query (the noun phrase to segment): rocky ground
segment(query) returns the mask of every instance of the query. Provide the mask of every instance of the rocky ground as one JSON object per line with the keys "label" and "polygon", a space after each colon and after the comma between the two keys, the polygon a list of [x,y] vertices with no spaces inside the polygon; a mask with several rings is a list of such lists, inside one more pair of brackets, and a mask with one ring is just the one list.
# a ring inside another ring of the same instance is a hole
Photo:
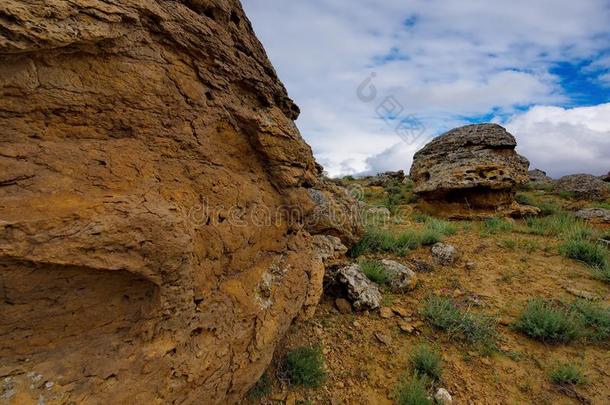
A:
{"label": "rocky ground", "polygon": [[[434,262],[429,243],[411,249],[385,252],[365,249],[359,257],[348,259],[350,263],[386,259],[394,260],[416,270],[413,259],[430,264],[432,272],[417,271],[417,287],[412,291],[397,293],[382,285],[381,308],[356,312],[337,300],[336,292],[327,290],[313,320],[293,325],[275,355],[275,359],[256,391],[252,391],[245,403],[382,404],[400,403],[397,389],[414,373],[410,358],[415,347],[425,343],[442,355],[442,375],[426,387],[430,396],[445,387],[456,404],[565,404],[578,403],[605,404],[610,401],[610,310],[610,285],[589,265],[567,257],[564,246],[577,233],[598,246],[604,246],[603,239],[610,234],[610,225],[599,221],[591,223],[571,219],[575,211],[585,208],[610,208],[609,201],[593,202],[573,199],[568,195],[554,195],[548,190],[523,189],[516,195],[519,202],[538,206],[544,215],[540,219],[456,221],[450,222],[435,220],[418,213],[416,198],[412,196],[410,183],[386,182],[385,187],[368,185],[370,180],[342,180],[344,185],[361,190],[365,204],[376,207],[384,206],[394,213],[383,223],[368,227],[385,229],[396,235],[406,231],[424,232],[433,223],[442,236],[442,241],[457,248],[457,260],[445,267]],[[587,300],[601,309],[602,321],[596,326],[607,331],[596,338],[583,336],[564,342],[529,337],[515,327],[529,300],[541,298],[566,304]],[[465,313],[491,316],[492,334],[483,343],[465,338],[458,330],[447,331],[434,325],[436,321],[423,313],[431,297],[446,297]],[[285,373],[285,356],[297,347],[319,347],[323,355],[326,378],[318,388],[304,388],[291,384]],[[562,364],[573,365],[584,377],[581,383],[554,382],[551,375]],[[562,219],[571,223],[557,225]]]}

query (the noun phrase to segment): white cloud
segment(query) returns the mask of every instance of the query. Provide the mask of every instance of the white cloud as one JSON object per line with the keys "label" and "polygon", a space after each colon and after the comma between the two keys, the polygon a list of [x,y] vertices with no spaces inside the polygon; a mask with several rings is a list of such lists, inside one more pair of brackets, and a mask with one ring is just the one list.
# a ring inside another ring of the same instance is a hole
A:
{"label": "white cloud", "polygon": [[518,150],[530,160],[532,168],[536,167],[546,171],[553,177],[574,173],[590,173],[599,175],[607,173],[610,169],[610,103],[589,107],[579,107],[568,109],[558,107],[540,106],[532,108],[527,112],[516,116],[506,123],[507,129],[516,136],[518,143]]}
{"label": "white cloud", "polygon": [[[465,122],[463,118],[494,113],[502,117],[518,112],[523,106],[563,104],[569,102],[569,96],[562,89],[558,78],[549,71],[555,61],[594,59],[608,46],[610,11],[605,0],[513,0],[495,1],[491,6],[488,0],[315,0],[293,2],[282,0],[243,0],[244,6],[279,75],[302,111],[297,124],[319,160],[332,175],[354,173],[372,169],[383,158],[401,165],[393,168],[407,169],[412,149],[398,144],[400,140],[392,128],[376,115],[376,106],[388,96],[394,96],[404,108],[402,114],[415,115],[425,124],[427,137]],[[363,103],[356,96],[357,87],[373,71],[377,73],[374,83],[379,97],[371,103]],[[595,69],[604,64],[600,57]]]}

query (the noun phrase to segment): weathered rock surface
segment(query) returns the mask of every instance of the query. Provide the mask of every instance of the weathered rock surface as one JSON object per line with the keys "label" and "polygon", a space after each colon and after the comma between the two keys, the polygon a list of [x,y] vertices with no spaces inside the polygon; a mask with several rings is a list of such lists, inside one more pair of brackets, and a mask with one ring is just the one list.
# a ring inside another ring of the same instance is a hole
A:
{"label": "weathered rock surface", "polygon": [[413,290],[416,286],[417,282],[417,276],[414,271],[410,269],[406,266],[398,262],[386,259],[382,259],[381,262],[384,267],[384,270],[388,277],[388,284],[391,289],[397,292],[404,292]]}
{"label": "weathered rock surface", "polygon": [[293,122],[299,112],[279,81],[237,0],[14,1],[4,0],[0,5],[0,286],[4,298],[0,302],[0,375],[10,379],[12,396],[35,403],[235,403],[258,378],[270,362],[276,344],[295,317],[316,305],[320,293],[324,266],[311,234],[332,235],[349,245],[361,232],[351,213],[350,196],[320,180],[320,170]]}
{"label": "weathered rock surface", "polygon": [[370,178],[367,184],[369,186],[382,186],[382,187],[394,182],[397,183],[403,183],[406,177],[403,170],[397,171],[391,171],[380,173]]}
{"label": "weathered rock surface", "polygon": [[446,206],[447,210],[465,208],[470,210],[485,209],[499,211],[503,209],[512,212],[516,187],[529,182],[528,171],[529,161],[515,152],[516,143],[515,138],[502,127],[495,124],[478,124],[458,128],[436,138],[415,154],[410,176],[414,183],[414,190],[428,205],[441,207]]}
{"label": "weathered rock surface", "polygon": [[589,174],[575,174],[562,177],[556,182],[555,187],[556,192],[562,193],[569,193],[573,198],[600,201],[604,200],[610,196],[610,185],[596,177]]}
{"label": "weathered rock surface", "polygon": [[575,217],[589,221],[594,222],[606,223],[610,223],[610,210],[601,208],[586,208],[580,210],[575,213]]}
{"label": "weathered rock surface", "polygon": [[447,244],[441,243],[437,243],[431,247],[431,253],[434,260],[437,264],[444,266],[449,266],[455,263],[458,258],[458,254],[457,250],[454,246]]}
{"label": "weathered rock surface", "polygon": [[535,169],[528,172],[529,180],[530,184],[534,187],[546,186],[553,183],[553,179],[547,176],[546,172],[539,169]]}
{"label": "weathered rock surface", "polygon": [[361,270],[359,264],[354,264],[340,268],[337,272],[337,281],[345,287],[348,297],[351,301],[353,306],[356,310],[375,309],[379,307],[382,299],[381,293],[376,285],[367,278]]}
{"label": "weathered rock surface", "polygon": [[602,180],[606,182],[610,182],[610,172],[609,172],[605,175],[601,176],[601,180]]}

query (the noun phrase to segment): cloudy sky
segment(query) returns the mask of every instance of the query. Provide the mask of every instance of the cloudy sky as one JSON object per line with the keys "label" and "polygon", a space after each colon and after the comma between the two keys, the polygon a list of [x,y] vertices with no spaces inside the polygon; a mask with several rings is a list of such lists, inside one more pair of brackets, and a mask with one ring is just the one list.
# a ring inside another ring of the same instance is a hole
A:
{"label": "cloudy sky", "polygon": [[541,168],[554,177],[577,172],[600,174],[610,171],[610,0],[344,0],[242,0],[254,28],[290,95],[302,109],[297,124],[318,160],[332,176],[411,168],[412,154],[432,137],[463,124],[491,121],[502,124],[517,137],[519,152],[530,159],[532,168]]}

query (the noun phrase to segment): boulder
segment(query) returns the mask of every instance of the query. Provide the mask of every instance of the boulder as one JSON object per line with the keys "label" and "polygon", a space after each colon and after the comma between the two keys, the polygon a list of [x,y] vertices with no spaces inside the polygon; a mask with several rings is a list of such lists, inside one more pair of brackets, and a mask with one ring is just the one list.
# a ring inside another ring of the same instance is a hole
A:
{"label": "boulder", "polygon": [[435,394],[434,398],[438,404],[443,405],[451,405],[453,402],[452,396],[450,394],[445,388],[439,388]]}
{"label": "boulder", "polygon": [[437,243],[431,247],[431,253],[433,258],[436,263],[442,266],[449,266],[455,263],[458,258],[458,254],[457,250],[454,246],[447,244],[441,243]]}
{"label": "boulder", "polygon": [[558,193],[566,193],[570,195],[570,197],[580,200],[587,200],[602,201],[610,196],[610,185],[596,177],[589,174],[575,174],[562,177],[555,184],[555,191]]}
{"label": "boulder", "polygon": [[585,220],[593,222],[606,223],[610,223],[610,210],[601,208],[586,208],[580,210],[575,213],[575,217]]}
{"label": "boulder", "polygon": [[496,124],[479,124],[466,126],[452,130],[436,138],[415,154],[410,176],[414,183],[414,190],[423,200],[422,208],[431,211],[436,211],[483,210],[512,213],[516,187],[528,183],[528,160],[515,152],[516,143],[515,138],[502,127]]}
{"label": "boulder", "polygon": [[275,348],[294,319],[315,307],[322,290],[323,258],[312,235],[331,235],[350,245],[363,230],[352,213],[353,201],[347,193],[324,181],[310,149],[293,124],[300,112],[278,79],[238,0],[7,1],[0,4],[0,255],[1,375],[11,379],[11,391],[24,403],[237,403],[269,365]]}
{"label": "boulder", "polygon": [[609,172],[605,175],[601,176],[601,179],[606,182],[610,182],[610,172]]}
{"label": "boulder", "polygon": [[348,296],[355,310],[375,309],[379,307],[382,299],[381,293],[376,285],[367,278],[361,270],[359,264],[353,264],[340,268],[337,272],[336,277],[338,282],[344,287]]}
{"label": "boulder", "polygon": [[547,176],[546,172],[538,169],[528,171],[529,181],[530,185],[534,188],[543,187],[551,185],[554,181],[553,179]]}
{"label": "boulder", "polygon": [[416,286],[417,282],[417,276],[413,270],[402,264],[392,260],[382,259],[381,262],[384,267],[384,271],[388,277],[388,285],[393,291],[400,292],[412,291]]}

